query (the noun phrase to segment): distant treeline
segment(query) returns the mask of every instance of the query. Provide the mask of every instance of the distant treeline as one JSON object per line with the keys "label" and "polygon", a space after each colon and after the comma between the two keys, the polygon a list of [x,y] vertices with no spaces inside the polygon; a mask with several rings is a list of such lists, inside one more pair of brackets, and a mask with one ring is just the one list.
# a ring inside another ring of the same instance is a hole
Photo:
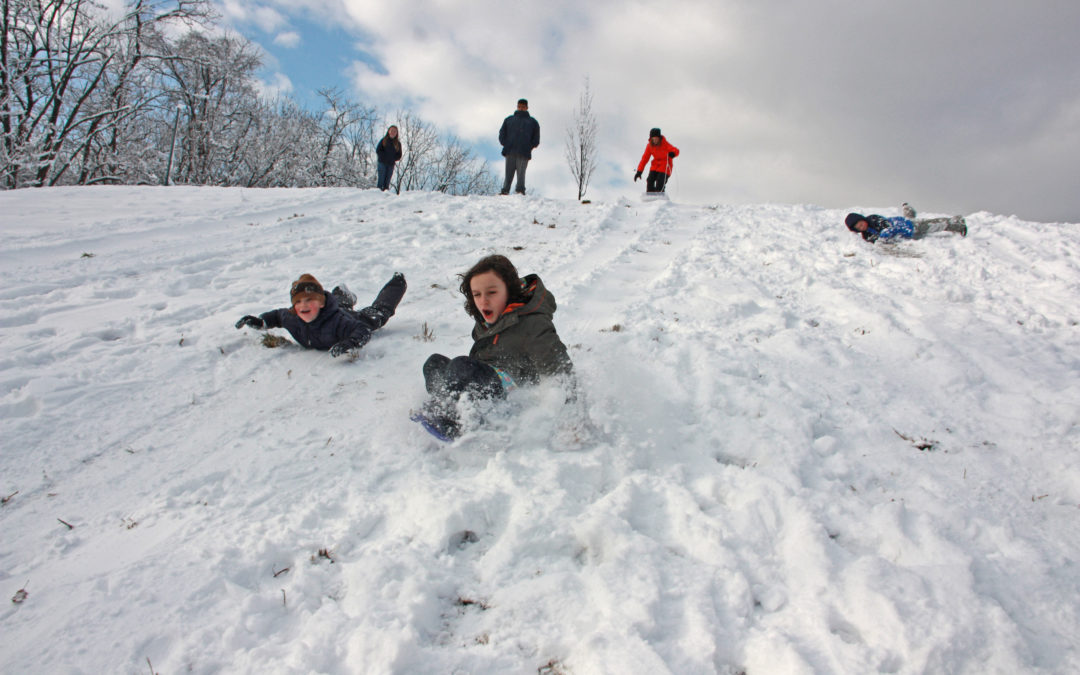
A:
{"label": "distant treeline", "polygon": [[121,15],[86,0],[0,0],[3,35],[0,44],[0,187],[7,189],[36,186],[108,184],[177,184],[256,187],[373,186],[375,181],[375,144],[385,131],[383,120],[389,119],[399,127],[404,153],[391,182],[392,190],[436,190],[453,194],[492,193],[497,187],[486,163],[469,148],[406,110],[390,116],[351,100],[338,90],[321,90],[319,110],[306,110],[288,97],[264,98],[258,94],[259,49],[245,38],[220,31],[208,0],[137,0],[125,2]]}

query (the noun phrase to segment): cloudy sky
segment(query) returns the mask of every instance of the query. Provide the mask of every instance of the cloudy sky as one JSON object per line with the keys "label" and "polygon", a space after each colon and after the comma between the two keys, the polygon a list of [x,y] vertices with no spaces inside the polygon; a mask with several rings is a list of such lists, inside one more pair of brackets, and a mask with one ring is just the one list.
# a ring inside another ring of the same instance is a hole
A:
{"label": "cloudy sky", "polygon": [[658,125],[681,152],[669,190],[678,201],[705,204],[763,202],[810,203],[828,207],[894,207],[906,200],[928,213],[970,213],[983,210],[1035,220],[1080,223],[1080,3],[1073,0],[911,0],[903,2],[871,0],[676,0],[641,2],[606,0],[218,0],[226,22],[267,51],[266,84],[307,102],[318,87],[339,86],[360,101],[387,111],[406,106],[497,160],[498,126],[522,96],[541,125],[542,140],[527,173],[531,193],[572,199],[576,194],[564,155],[564,138],[585,78],[589,78],[600,123],[600,161],[588,197],[611,198],[644,190],[630,182],[651,128]]}

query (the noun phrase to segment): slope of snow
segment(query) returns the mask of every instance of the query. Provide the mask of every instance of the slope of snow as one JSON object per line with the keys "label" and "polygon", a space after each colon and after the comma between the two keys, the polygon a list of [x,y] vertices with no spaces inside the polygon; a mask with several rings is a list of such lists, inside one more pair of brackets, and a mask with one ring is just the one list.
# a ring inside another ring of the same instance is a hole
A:
{"label": "slope of snow", "polygon": [[[570,201],[349,191],[180,188],[53,188],[0,193],[0,344],[0,532],[0,671],[67,673],[419,673],[1067,673],[1080,671],[1080,454],[1080,228],[980,213],[967,216],[972,234],[874,247],[845,231],[842,211],[784,205],[702,207],[632,201],[585,205]],[[407,419],[425,397],[420,367],[429,353],[464,354],[472,343],[455,276],[489,252],[506,253],[523,273],[539,273],[560,304],[555,323],[575,362],[583,404],[566,408],[560,390],[546,385],[514,392],[485,427],[445,446]],[[265,349],[257,331],[232,328],[239,316],[286,305],[288,283],[308,271],[329,287],[344,281],[366,302],[396,270],[411,284],[397,314],[352,361],[291,346]]]}

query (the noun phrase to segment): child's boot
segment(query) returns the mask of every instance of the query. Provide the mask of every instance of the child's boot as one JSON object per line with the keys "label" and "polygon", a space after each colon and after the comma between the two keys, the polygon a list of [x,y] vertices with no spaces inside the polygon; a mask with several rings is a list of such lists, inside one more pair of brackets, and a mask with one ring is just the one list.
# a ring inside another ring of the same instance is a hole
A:
{"label": "child's boot", "polygon": [[371,306],[359,310],[362,316],[377,324],[376,327],[382,327],[395,313],[396,309],[407,289],[407,284],[404,276],[400,273],[395,273],[392,278],[381,290]]}
{"label": "child's boot", "polygon": [[957,215],[949,218],[948,223],[945,229],[947,231],[957,233],[966,238],[967,231],[966,220],[961,216]]}
{"label": "child's boot", "polygon": [[910,219],[914,219],[917,214],[915,209],[905,202],[902,206],[902,214],[904,218]]}
{"label": "child's boot", "polygon": [[355,294],[351,292],[345,284],[338,285],[331,291],[331,295],[338,301],[339,306],[346,309],[352,309],[355,305],[357,298]]}

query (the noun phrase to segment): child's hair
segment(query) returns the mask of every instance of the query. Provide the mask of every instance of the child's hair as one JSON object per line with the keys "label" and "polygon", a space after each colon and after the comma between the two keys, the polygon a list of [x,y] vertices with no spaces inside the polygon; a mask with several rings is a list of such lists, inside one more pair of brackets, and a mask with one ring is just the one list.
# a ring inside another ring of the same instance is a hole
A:
{"label": "child's hair", "polygon": [[[401,150],[400,131],[396,125],[390,125],[387,129],[382,140],[382,145],[385,147],[393,146],[397,150]],[[390,129],[399,130],[399,135],[396,139],[389,136]]]}
{"label": "child's hair", "polygon": [[508,291],[508,303],[525,302],[528,298],[524,289],[524,285],[511,261],[503,255],[491,255],[483,258],[475,264],[466,273],[458,275],[461,280],[460,291],[465,297],[464,305],[466,312],[478,322],[484,322],[483,314],[478,310],[472,295],[471,280],[474,276],[488,272],[493,272],[506,284]]}
{"label": "child's hair", "polygon": [[848,229],[852,232],[859,232],[856,228],[857,223],[866,219],[866,217],[857,213],[849,213],[845,219],[845,223]]}

